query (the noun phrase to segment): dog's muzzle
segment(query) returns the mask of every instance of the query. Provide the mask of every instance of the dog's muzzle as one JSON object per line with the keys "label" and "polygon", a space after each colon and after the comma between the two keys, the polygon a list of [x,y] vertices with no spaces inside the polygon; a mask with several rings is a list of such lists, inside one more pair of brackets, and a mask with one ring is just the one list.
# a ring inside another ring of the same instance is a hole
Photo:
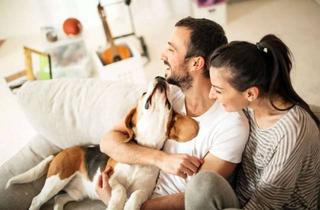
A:
{"label": "dog's muzzle", "polygon": [[155,83],[156,83],[153,90],[151,94],[148,98],[145,105],[145,108],[148,109],[152,102],[152,98],[156,91],[158,90],[162,93],[164,92],[166,99],[166,106],[170,109],[171,109],[171,105],[168,99],[167,92],[168,85],[167,82],[164,77],[158,76],[156,77],[155,78]]}
{"label": "dog's muzzle", "polygon": [[154,92],[156,89],[159,89],[161,92],[166,91],[167,86],[167,82],[166,82],[165,78],[161,77],[162,76],[157,76],[155,79],[157,83],[155,87],[155,88]]}

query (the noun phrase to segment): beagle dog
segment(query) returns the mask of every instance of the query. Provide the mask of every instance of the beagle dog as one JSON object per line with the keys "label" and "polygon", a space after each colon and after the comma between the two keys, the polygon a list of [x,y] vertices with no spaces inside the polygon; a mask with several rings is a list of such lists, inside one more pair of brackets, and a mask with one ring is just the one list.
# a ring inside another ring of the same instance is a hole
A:
{"label": "beagle dog", "polygon": [[[88,197],[91,199],[99,199],[95,189],[96,183],[100,174],[103,172],[107,165],[112,165],[114,172],[110,178],[109,183],[112,188],[111,199],[108,201],[107,210],[130,209],[135,210],[140,209],[141,205],[150,197],[154,189],[158,175],[159,169],[153,166],[137,165],[132,165],[116,162],[103,153],[101,153],[98,145],[92,145],[90,146],[77,146],[65,149],[54,156],[50,156],[31,169],[21,174],[11,178],[7,183],[7,187],[15,183],[25,183],[30,182],[38,178],[47,173],[45,183],[41,191],[33,200],[29,209],[34,210],[39,209],[46,201],[55,196],[54,210],[61,210],[67,202],[74,201],[78,201]],[[174,111],[168,98],[170,89],[164,78],[157,76],[139,100],[137,106],[128,113],[125,119],[126,131],[125,133],[126,137],[125,142],[134,141],[138,144],[159,150],[163,147],[164,143],[167,138],[174,139],[178,141],[186,141],[190,140],[196,136],[198,132],[198,123],[193,119],[189,117],[181,115]],[[57,195],[57,193],[62,190],[67,193]]]}

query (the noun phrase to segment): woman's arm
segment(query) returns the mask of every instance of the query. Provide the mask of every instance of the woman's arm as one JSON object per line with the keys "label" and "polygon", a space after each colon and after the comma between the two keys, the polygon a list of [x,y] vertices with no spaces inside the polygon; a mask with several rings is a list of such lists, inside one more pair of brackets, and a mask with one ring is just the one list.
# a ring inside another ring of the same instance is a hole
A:
{"label": "woman's arm", "polygon": [[145,202],[141,208],[141,210],[184,210],[184,193],[176,193],[178,194],[174,194],[160,197],[149,200]]}
{"label": "woman's arm", "polygon": [[300,174],[304,163],[303,162],[305,156],[308,151],[305,150],[306,146],[302,139],[299,140],[285,136],[281,141],[268,165],[263,169],[260,180],[257,184],[255,190],[250,199],[243,208],[248,210],[259,209],[263,210],[266,209],[281,209],[284,205],[288,203],[291,197],[294,192],[296,186],[297,180]]}
{"label": "woman's arm", "polygon": [[226,179],[230,178],[229,177],[234,171],[237,165],[237,164],[226,161],[219,158],[209,153],[208,153],[205,158],[204,160],[204,164],[201,166],[200,171],[205,171],[218,173]]}

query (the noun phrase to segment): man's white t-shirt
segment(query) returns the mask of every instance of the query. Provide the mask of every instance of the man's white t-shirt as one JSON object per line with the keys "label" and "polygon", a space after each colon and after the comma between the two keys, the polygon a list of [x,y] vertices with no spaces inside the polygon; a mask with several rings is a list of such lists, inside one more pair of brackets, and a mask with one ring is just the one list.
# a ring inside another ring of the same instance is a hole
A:
{"label": "man's white t-shirt", "polygon": [[[241,163],[242,153],[248,138],[249,131],[248,122],[243,113],[233,112],[226,112],[221,104],[216,101],[205,113],[200,116],[192,118],[199,122],[199,133],[195,138],[189,141],[180,143],[172,139],[168,139],[165,144],[163,150],[168,153],[182,153],[191,155],[202,159],[209,153],[223,160],[234,163]],[[153,197],[162,196],[182,192],[184,192],[187,183],[191,177],[184,179],[180,177],[160,171],[159,177],[154,192]],[[181,113],[186,113],[184,101],[184,95],[180,90],[171,95],[174,109]]]}

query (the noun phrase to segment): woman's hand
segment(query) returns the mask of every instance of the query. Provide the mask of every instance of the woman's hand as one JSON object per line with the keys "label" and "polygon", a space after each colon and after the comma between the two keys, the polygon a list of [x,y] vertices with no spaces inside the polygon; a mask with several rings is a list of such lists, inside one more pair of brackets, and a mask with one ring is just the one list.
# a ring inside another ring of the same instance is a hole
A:
{"label": "woman's hand", "polygon": [[198,171],[200,167],[204,162],[205,161],[194,156],[191,156],[187,154],[172,154],[162,153],[161,157],[158,160],[156,164],[158,168],[159,168],[165,172],[168,173],[172,174],[177,175],[183,178],[187,178],[187,176],[191,176],[198,172]]}
{"label": "woman's hand", "polygon": [[98,180],[96,184],[96,191],[100,200],[104,202],[107,206],[107,204],[111,197],[112,188],[111,187],[109,184],[109,179],[113,172],[113,171],[112,167],[109,166],[108,165],[99,177]]}

